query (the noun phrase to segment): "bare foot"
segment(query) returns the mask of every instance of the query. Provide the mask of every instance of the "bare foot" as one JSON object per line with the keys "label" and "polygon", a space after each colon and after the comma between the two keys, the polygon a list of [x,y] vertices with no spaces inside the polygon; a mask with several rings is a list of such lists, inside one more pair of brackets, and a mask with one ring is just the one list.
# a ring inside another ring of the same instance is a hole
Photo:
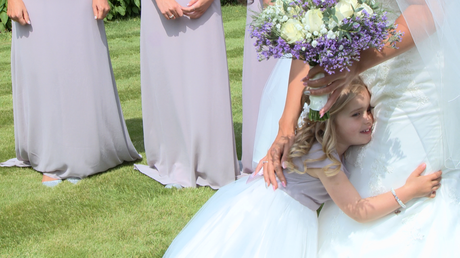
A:
{"label": "bare foot", "polygon": [[45,175],[43,175],[42,180],[42,182],[52,181],[59,180]]}

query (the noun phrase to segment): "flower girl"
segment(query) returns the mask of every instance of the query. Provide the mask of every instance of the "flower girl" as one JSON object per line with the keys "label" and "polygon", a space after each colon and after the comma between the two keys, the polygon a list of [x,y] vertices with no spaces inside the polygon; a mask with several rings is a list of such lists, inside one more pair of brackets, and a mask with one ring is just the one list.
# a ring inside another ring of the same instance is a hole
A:
{"label": "flower girl", "polygon": [[370,94],[361,79],[355,79],[343,92],[330,111],[330,120],[313,122],[303,113],[303,125],[299,125],[294,144],[291,150],[286,174],[287,186],[274,191],[266,186],[262,176],[254,174],[247,178],[243,178],[220,189],[198,212],[174,240],[163,257],[226,257],[230,258],[241,257],[309,257],[317,257],[317,236],[318,224],[316,211],[323,202],[332,199],[347,215],[360,222],[365,222],[377,219],[405,207],[405,203],[414,198],[427,197],[433,198],[440,185],[441,171],[425,176],[420,176],[426,167],[423,163],[408,178],[405,185],[395,190],[373,197],[363,199],[348,180],[348,173],[344,165],[344,153],[350,146],[367,144],[371,139],[373,119],[370,109]]}

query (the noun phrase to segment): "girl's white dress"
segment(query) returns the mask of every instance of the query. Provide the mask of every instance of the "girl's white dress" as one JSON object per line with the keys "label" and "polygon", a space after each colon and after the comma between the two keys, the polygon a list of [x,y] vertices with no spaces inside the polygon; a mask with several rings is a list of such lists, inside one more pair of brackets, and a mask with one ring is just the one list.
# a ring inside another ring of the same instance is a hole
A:
{"label": "girl's white dress", "polygon": [[[460,146],[460,137],[452,133],[452,129],[460,126],[458,117],[449,113],[451,104],[458,105],[457,93],[452,95],[450,101],[444,101],[446,92],[439,94],[433,78],[432,69],[427,67],[423,62],[426,57],[419,54],[421,43],[417,47],[403,54],[367,71],[362,75],[372,94],[371,101],[376,119],[372,141],[365,146],[352,148],[346,153],[347,167],[351,174],[350,180],[362,197],[374,196],[402,186],[412,171],[424,161],[427,165],[426,173],[431,173],[439,169],[443,169],[442,185],[434,199],[422,198],[407,203],[408,209],[401,209],[401,213],[389,215],[376,221],[368,223],[358,223],[347,216],[331,201],[327,202],[321,211],[319,219],[319,257],[458,257],[457,246],[460,242],[460,171],[456,162],[458,155],[455,151],[455,146]],[[266,106],[261,106],[258,125],[274,119],[285,108],[266,101]],[[396,0],[378,0],[388,12],[389,22],[393,22],[401,13]],[[256,145],[253,149],[268,149],[271,143],[257,142],[258,138],[274,139],[277,131],[265,128],[256,135]],[[445,63],[451,55],[458,54],[458,50],[451,48],[451,53],[443,58]],[[278,80],[287,74],[272,75]],[[263,110],[279,110],[274,115]],[[278,90],[284,90],[288,86],[280,84]],[[441,28],[437,27],[438,35]],[[263,96],[268,98],[277,96]],[[429,3],[434,5],[435,0]]]}
{"label": "girl's white dress", "polygon": [[[266,188],[263,177],[259,176],[242,178],[221,188],[198,212],[174,240],[163,257],[205,258],[207,257],[232,258],[254,257],[265,258],[272,257],[315,258],[317,253],[317,231],[318,227],[316,210],[320,204],[330,198],[319,179],[312,177],[307,174],[286,173],[287,188],[281,187],[274,192],[272,187]],[[305,158],[316,159],[323,155],[320,144],[312,146],[312,152]],[[330,159],[325,161],[310,163],[309,167],[321,168],[331,163]],[[303,166],[299,158],[294,163],[302,170]]]}

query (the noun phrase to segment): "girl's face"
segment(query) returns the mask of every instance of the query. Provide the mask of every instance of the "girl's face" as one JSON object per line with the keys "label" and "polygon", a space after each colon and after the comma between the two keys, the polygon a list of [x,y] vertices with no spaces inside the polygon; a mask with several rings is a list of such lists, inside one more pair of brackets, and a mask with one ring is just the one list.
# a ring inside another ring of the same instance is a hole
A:
{"label": "girl's face", "polygon": [[366,144],[371,140],[371,136],[373,121],[370,104],[370,96],[367,91],[363,91],[353,99],[338,113],[337,113],[335,121],[337,137],[337,151],[342,154],[345,152],[348,147],[355,145],[361,145]]}

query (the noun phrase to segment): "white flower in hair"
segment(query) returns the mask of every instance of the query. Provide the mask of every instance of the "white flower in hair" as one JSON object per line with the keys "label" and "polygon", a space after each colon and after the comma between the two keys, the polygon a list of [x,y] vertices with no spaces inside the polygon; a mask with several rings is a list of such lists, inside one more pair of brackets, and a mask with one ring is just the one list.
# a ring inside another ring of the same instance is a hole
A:
{"label": "white flower in hair", "polygon": [[305,118],[307,118],[309,113],[310,108],[308,104],[305,101],[303,108],[303,109],[299,117],[298,122],[298,128],[301,128],[303,126]]}

